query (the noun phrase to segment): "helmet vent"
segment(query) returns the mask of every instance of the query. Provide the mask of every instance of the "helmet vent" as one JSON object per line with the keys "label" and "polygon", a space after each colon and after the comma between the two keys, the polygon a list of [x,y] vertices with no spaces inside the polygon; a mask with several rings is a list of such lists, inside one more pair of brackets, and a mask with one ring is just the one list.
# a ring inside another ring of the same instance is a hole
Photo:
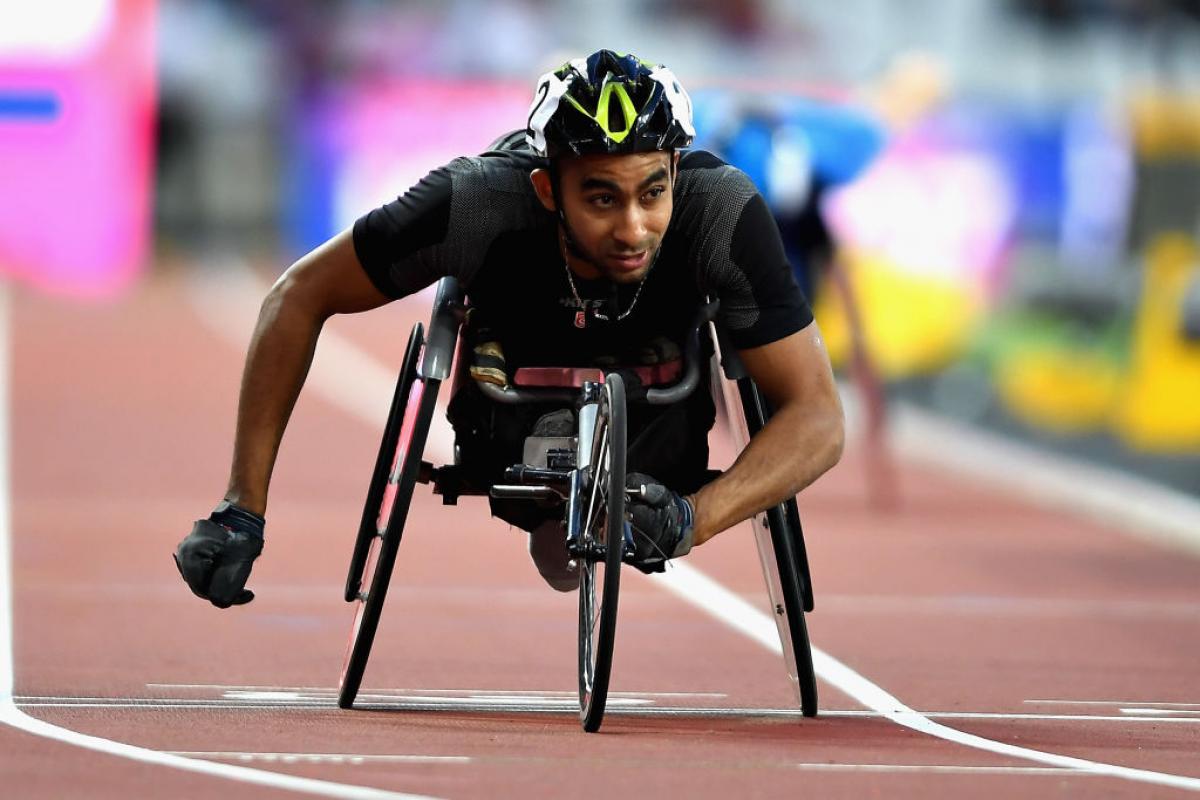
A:
{"label": "helmet vent", "polygon": [[607,130],[613,132],[619,132],[627,130],[631,125],[625,118],[622,104],[618,102],[611,102],[607,104]]}

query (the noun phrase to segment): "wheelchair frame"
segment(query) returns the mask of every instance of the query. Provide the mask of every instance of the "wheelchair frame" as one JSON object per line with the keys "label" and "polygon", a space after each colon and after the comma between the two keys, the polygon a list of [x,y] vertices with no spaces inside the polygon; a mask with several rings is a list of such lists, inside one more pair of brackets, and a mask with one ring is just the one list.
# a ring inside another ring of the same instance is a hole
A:
{"label": "wheelchair frame", "polygon": [[[615,629],[621,560],[626,555],[628,522],[624,520],[625,480],[624,386],[618,374],[600,383],[587,382],[582,389],[558,390],[495,389],[484,393],[501,402],[556,399],[581,403],[574,470],[509,468],[505,484],[490,487],[498,496],[539,498],[551,493],[565,498],[570,553],[581,564],[579,670],[581,721],[587,732],[598,730],[605,708]],[[340,681],[338,703],[343,708],[351,708],[359,689],[382,610],[416,482],[430,482],[445,504],[455,504],[460,495],[483,493],[462,487],[455,464],[437,468],[421,460],[440,386],[451,376],[465,308],[463,294],[454,278],[443,278],[438,285],[427,337],[420,322],[412,328],[370,483],[349,568],[344,599],[357,605]],[[804,717],[817,715],[817,693],[804,613],[813,611],[811,581],[795,497],[753,519],[757,547],[789,675],[796,690]],[[712,325],[725,381],[713,369],[714,401],[723,406],[741,448],[770,420],[770,408],[717,325]],[[676,386],[648,390],[647,395],[665,403],[687,396],[696,385],[697,337],[692,336],[684,359],[692,368]],[[592,511],[601,488],[606,496],[603,515],[579,507],[582,499]],[[702,320],[712,320],[716,304],[704,307]],[[598,588],[602,596],[598,609],[594,598]],[[609,444],[599,447],[603,430]],[[601,518],[603,533],[592,527]],[[596,572],[603,576],[597,588]]]}

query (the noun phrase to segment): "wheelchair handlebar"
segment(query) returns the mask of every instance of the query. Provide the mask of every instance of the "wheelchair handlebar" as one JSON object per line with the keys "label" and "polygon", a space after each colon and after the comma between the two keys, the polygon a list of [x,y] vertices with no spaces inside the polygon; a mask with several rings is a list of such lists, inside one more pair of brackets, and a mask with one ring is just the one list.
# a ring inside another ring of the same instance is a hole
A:
{"label": "wheelchair handlebar", "polygon": [[[697,314],[696,321],[686,340],[683,354],[684,372],[679,381],[668,387],[646,389],[645,402],[652,405],[668,405],[681,401],[689,396],[699,383],[700,367],[699,333],[701,328],[713,320],[719,308],[719,300],[703,303]],[[579,397],[579,391],[576,387],[566,388],[500,386],[484,382],[476,383],[486,397],[496,402],[507,404],[515,404],[545,402],[573,402]]]}
{"label": "wheelchair handlebar", "polygon": [[698,312],[696,321],[689,333],[685,343],[684,356],[684,374],[680,380],[671,386],[663,388],[649,388],[646,392],[646,402],[652,405],[667,405],[682,401],[694,391],[699,381],[700,369],[699,339],[700,329],[714,319],[719,307],[719,300],[713,300],[702,305]]}

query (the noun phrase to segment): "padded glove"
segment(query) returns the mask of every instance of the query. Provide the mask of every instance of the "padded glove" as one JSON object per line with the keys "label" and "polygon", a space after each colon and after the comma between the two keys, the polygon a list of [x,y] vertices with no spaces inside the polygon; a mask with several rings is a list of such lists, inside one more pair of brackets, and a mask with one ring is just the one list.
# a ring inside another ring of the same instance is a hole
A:
{"label": "padded glove", "polygon": [[255,593],[244,588],[254,561],[262,551],[265,520],[261,516],[223,500],[207,519],[196,521],[192,530],[179,544],[174,555],[176,565],[181,575],[193,593],[222,609],[251,602]]}
{"label": "padded glove", "polygon": [[474,345],[472,359],[469,369],[472,378],[477,381],[491,383],[504,388],[509,384],[506,368],[505,358],[501,345],[498,341],[487,341]]}
{"label": "padded glove", "polygon": [[665,571],[665,561],[685,554],[690,551],[693,541],[694,511],[690,502],[647,475],[639,473],[630,473],[627,477],[627,488],[639,492],[627,500],[626,509],[630,516],[633,536],[634,554],[629,563],[647,574]]}
{"label": "padded glove", "polygon": [[474,381],[494,384],[502,388],[507,387],[509,383],[504,352],[500,342],[498,333],[480,317],[477,309],[471,309],[468,313],[465,335],[472,348],[469,371]]}

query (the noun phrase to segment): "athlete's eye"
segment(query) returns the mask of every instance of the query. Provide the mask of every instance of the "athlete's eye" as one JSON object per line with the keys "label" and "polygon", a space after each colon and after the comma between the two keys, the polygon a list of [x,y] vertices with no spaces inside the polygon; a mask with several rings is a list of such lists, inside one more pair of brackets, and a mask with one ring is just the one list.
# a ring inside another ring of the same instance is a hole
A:
{"label": "athlete's eye", "polygon": [[589,198],[590,203],[599,207],[610,207],[615,201],[614,195],[609,194],[598,194]]}
{"label": "athlete's eye", "polygon": [[660,199],[665,193],[666,190],[664,186],[655,186],[646,192],[643,196],[643,201],[654,201]]}

